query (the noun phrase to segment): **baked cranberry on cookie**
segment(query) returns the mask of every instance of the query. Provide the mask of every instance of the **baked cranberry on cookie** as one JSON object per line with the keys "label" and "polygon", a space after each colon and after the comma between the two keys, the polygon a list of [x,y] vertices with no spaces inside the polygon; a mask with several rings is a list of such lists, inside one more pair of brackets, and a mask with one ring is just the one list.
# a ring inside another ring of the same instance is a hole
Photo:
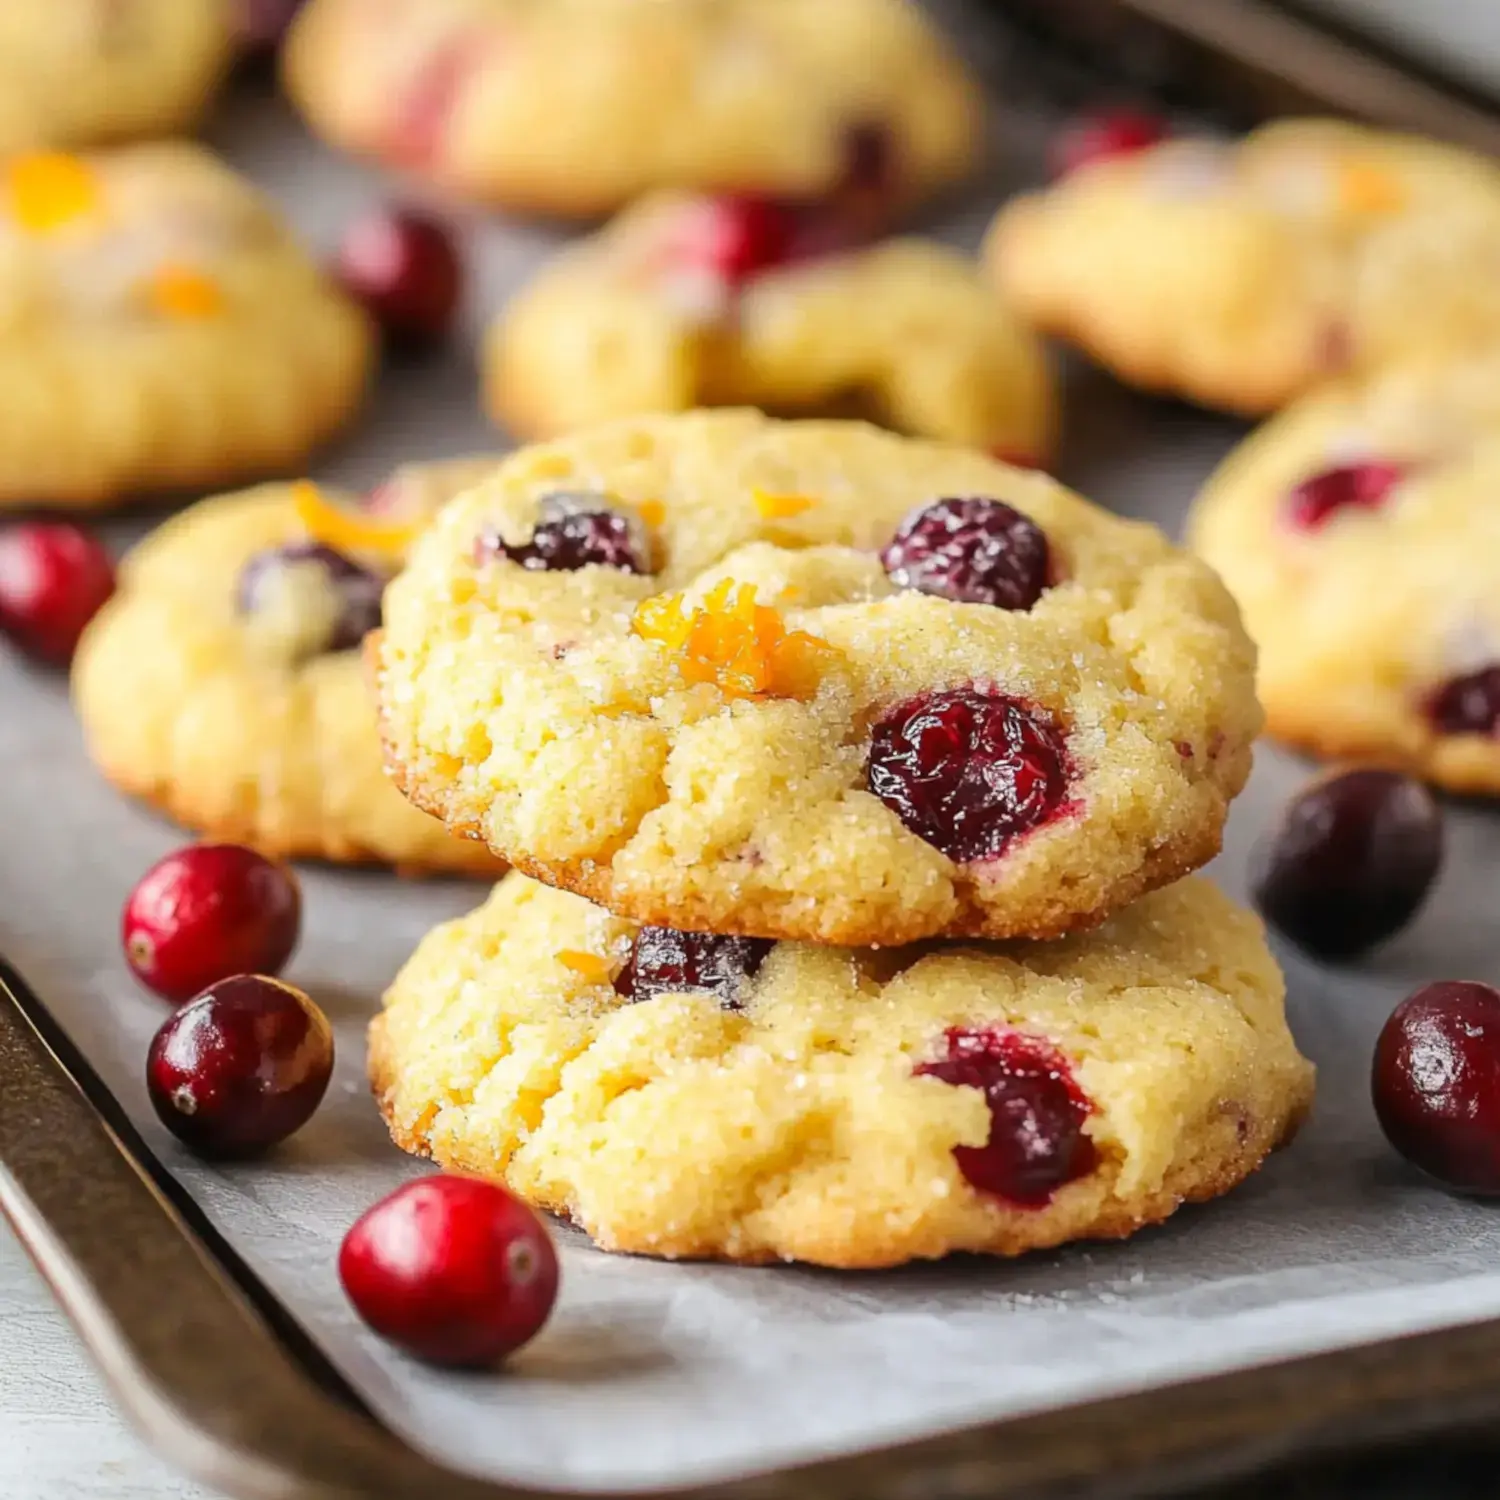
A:
{"label": "baked cranberry on cookie", "polygon": [[864,946],[949,934],[1047,936],[1088,924],[1216,854],[1228,803],[1244,784],[1261,715],[1253,693],[1253,652],[1217,575],[1148,526],[1107,515],[1048,480],[971,451],[906,440],[854,422],[785,423],[737,411],[637,419],[520,452],[442,512],[387,595],[384,633],[371,641],[389,767],[411,799],[540,879],[582,893],[635,920],[706,931]]}

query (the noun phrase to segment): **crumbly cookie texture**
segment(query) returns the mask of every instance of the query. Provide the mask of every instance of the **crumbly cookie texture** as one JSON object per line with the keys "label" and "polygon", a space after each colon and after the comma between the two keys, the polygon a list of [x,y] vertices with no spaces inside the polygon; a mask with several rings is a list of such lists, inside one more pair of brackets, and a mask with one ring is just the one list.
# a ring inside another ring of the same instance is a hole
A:
{"label": "crumbly cookie texture", "polygon": [[1003,208],[988,237],[986,256],[999,286],[1026,318],[1071,341],[1128,382],[1252,416],[1273,410],[1335,373],[1369,370],[1430,345],[1500,336],[1500,297],[1491,268],[1500,254],[1500,169],[1482,157],[1420,139],[1325,121],[1293,121],[1266,126],[1236,144],[1185,139],[1091,166]]}
{"label": "crumbly cookie texture", "polygon": [[732,268],[705,262],[703,243],[734,210],[692,195],[663,193],[629,210],[605,230],[554,260],[506,308],[491,329],[484,358],[488,408],[497,422],[528,438],[548,437],[615,418],[703,406],[755,406],[784,413],[817,411],[858,400],[875,420],[914,435],[966,444],[1041,463],[1052,451],[1058,401],[1041,343],[1007,308],[963,255],[933,242],[907,238],[772,264],[740,279]]}
{"label": "crumbly cookie texture", "polygon": [[1403,767],[1456,791],[1500,794],[1500,513],[1489,499],[1500,484],[1500,358],[1489,354],[1463,358],[1426,358],[1368,379],[1334,384],[1296,403],[1249,438],[1206,484],[1190,520],[1191,541],[1235,593],[1260,650],[1259,686],[1273,734],[1322,754]]}
{"label": "crumbly cookie texture", "polygon": [[[1261,717],[1253,692],[1254,653],[1219,578],[1151,527],[1111,517],[1047,479],[964,450],[905,440],[853,422],[777,422],[745,411],[632,420],[512,455],[486,482],[446,507],[387,596],[384,633],[371,639],[388,762],[409,797],[459,830],[482,836],[510,863],[645,923],[862,946],[956,933],[1046,936],[1088,923],[1213,857],[1229,800],[1243,787]],[[1011,607],[955,601],[932,590],[974,587],[980,572]],[[896,548],[888,546],[906,516],[942,497],[969,497],[937,510]]]}
{"label": "crumbly cookie texture", "polygon": [[610,212],[653,188],[669,186],[822,195],[852,176],[877,176],[895,202],[910,200],[966,174],[974,164],[981,132],[979,93],[958,61],[917,9],[895,0],[553,0],[308,0],[284,53],[287,87],[317,132],[346,149],[402,165],[470,197],[512,207],[574,216]]}
{"label": "crumbly cookie texture", "polygon": [[187,143],[160,143],[80,155],[32,151],[0,160],[0,507],[108,507],[139,493],[219,484],[299,466],[309,450],[344,423],[361,401],[373,360],[373,337],[364,314],[333,287],[262,196],[209,153]]}
{"label": "crumbly cookie texture", "polygon": [[351,497],[318,493],[319,518],[342,522],[335,546],[314,539],[323,528],[304,519],[310,489],[275,484],[203,501],[163,525],[125,558],[118,592],[90,625],[75,660],[73,687],[90,754],[113,783],[208,837],[242,841],[281,855],[393,864],[408,871],[443,870],[495,873],[502,867],[482,844],[458,839],[407,803],[384,776],[374,716],[357,647],[360,627],[378,620],[380,589],[404,546],[404,533],[487,469],[489,460],[473,459],[402,469],[358,512]]}
{"label": "crumbly cookie texture", "polygon": [[633,926],[577,898],[511,874],[480,909],[429,934],[397,978],[371,1031],[370,1067],[376,1095],[397,1144],[451,1169],[499,1179],[533,1203],[573,1219],[605,1249],[661,1256],[875,1268],[962,1251],[1011,1255],[1076,1239],[1119,1237],[1235,1186],[1290,1136],[1311,1103],[1313,1076],[1285,1024],[1282,980],[1257,920],[1199,879],[1152,894],[1092,933],[1046,944],[934,945],[880,952],[774,944],[728,1002],[716,993],[666,990],[631,1000],[612,981],[642,939]]}
{"label": "crumbly cookie texture", "polygon": [[233,34],[230,0],[9,0],[0,7],[0,154],[40,148],[73,147],[148,136],[162,136],[190,128],[204,112],[233,56]]}

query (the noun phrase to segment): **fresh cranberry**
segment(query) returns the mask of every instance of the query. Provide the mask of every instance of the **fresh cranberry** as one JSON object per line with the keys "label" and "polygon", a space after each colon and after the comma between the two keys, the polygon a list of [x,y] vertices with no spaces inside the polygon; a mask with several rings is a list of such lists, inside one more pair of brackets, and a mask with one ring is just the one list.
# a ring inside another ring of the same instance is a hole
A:
{"label": "fresh cranberry", "polygon": [[916,1075],[936,1077],[949,1085],[983,1090],[990,1115],[990,1130],[985,1146],[955,1146],[954,1155],[960,1170],[973,1187],[1024,1207],[1044,1207],[1059,1187],[1088,1174],[1097,1165],[1097,1152],[1083,1128],[1094,1107],[1076,1082],[1064,1054],[1041,1038],[1010,1030],[952,1028],[946,1034],[947,1057],[915,1066]]}
{"label": "fresh cranberry", "polygon": [[241,974],[220,982],[172,1015],[155,1035],[147,1058],[147,1089],[156,1112],[168,1129],[195,1152],[208,1157],[236,1157],[254,1154],[280,1143],[306,1123],[321,1102],[331,1076],[334,1057],[333,1033],[325,1016],[303,992],[274,978]]}
{"label": "fresh cranberry", "polygon": [[0,531],[0,628],[36,659],[65,666],[70,660],[85,626],[115,590],[115,574],[109,555],[93,537],[75,526],[60,523],[15,525]]}
{"label": "fresh cranberry", "polygon": [[238,579],[237,606],[241,614],[252,615],[269,606],[289,569],[319,570],[318,584],[334,593],[338,608],[331,612],[328,634],[312,648],[316,652],[338,652],[357,648],[367,633],[380,625],[382,598],[387,580],[365,568],[334,549],[319,543],[301,542],[269,549],[254,555],[244,566]]}
{"label": "fresh cranberry", "polygon": [[800,230],[797,214],[788,206],[766,197],[742,195],[700,199],[683,215],[674,249],[677,261],[707,270],[735,287],[791,258]]}
{"label": "fresh cranberry", "polygon": [[1443,857],[1443,818],[1437,802],[1420,782],[1386,770],[1356,770],[1314,782],[1290,802],[1275,833],[1258,848],[1252,878],[1253,897],[1268,921],[1309,953],[1329,960],[1350,959],[1399,931],[1412,920],[1430,893]]}
{"label": "fresh cranberry", "polygon": [[126,900],[122,917],[122,942],[128,964],[138,979],[162,998],[182,1003],[214,984],[239,973],[278,974],[289,960],[300,935],[301,897],[298,881],[290,869],[246,847],[230,844],[206,844],[178,849],[148,870]]}
{"label": "fresh cranberry", "polygon": [[455,1176],[437,1176],[408,1183],[374,1205],[351,1227],[341,1246],[338,1265],[343,1288],[360,1316],[375,1332],[419,1358],[440,1365],[474,1367],[494,1364],[530,1341],[546,1322],[556,1300],[559,1278],[558,1257],[545,1227],[531,1209],[496,1184]]}
{"label": "fresh cranberry", "polygon": [[1430,720],[1441,733],[1448,735],[1471,735],[1500,736],[1500,666],[1491,666],[1452,680],[1441,687],[1429,700],[1427,707]]}
{"label": "fresh cranberry", "polygon": [[234,0],[232,11],[235,32],[243,52],[251,57],[261,57],[274,51],[283,40],[303,0]]}
{"label": "fresh cranberry", "polygon": [[903,704],[875,725],[867,770],[867,786],[911,831],[959,863],[998,857],[1013,840],[1049,820],[1060,808],[1067,790],[1068,755],[1062,733],[1045,714],[999,692],[968,688],[935,693]]}
{"label": "fresh cranberry", "polygon": [[607,497],[597,492],[553,492],[540,498],[534,531],[527,543],[508,545],[496,530],[486,531],[479,540],[478,555],[497,554],[532,571],[575,571],[593,564],[636,574],[648,573],[647,546],[638,524],[606,503]]}
{"label": "fresh cranberry", "polygon": [[1051,555],[1046,534],[1027,517],[1000,501],[981,498],[945,498],[909,513],[880,557],[887,574],[896,585],[960,602],[982,604],[1012,610],[1030,610],[1048,585]]}
{"label": "fresh cranberry", "polygon": [[1377,1115],[1389,1142],[1409,1161],[1450,1186],[1472,1193],[1500,1194],[1500,991],[1478,982],[1439,982],[1424,987],[1398,1005],[1384,1026],[1375,1048],[1371,1091]]}
{"label": "fresh cranberry", "polygon": [[396,348],[421,349],[441,342],[451,329],[462,295],[464,274],[457,246],[451,234],[439,221],[406,209],[379,209],[353,222],[345,233],[337,257],[337,275],[344,288],[367,308]]}
{"label": "fresh cranberry", "polygon": [[1054,175],[1064,176],[1101,161],[1132,155],[1154,147],[1163,141],[1169,133],[1166,122],[1156,115],[1128,108],[1121,108],[1084,115],[1071,123],[1060,133],[1053,149]]}
{"label": "fresh cranberry", "polygon": [[772,946],[769,940],[678,931],[669,927],[641,927],[628,962],[615,981],[616,991],[636,1003],[663,994],[704,993],[714,995],[724,1009],[741,1010],[745,985],[759,970]]}
{"label": "fresh cranberry", "polygon": [[1289,523],[1300,530],[1318,530],[1339,512],[1350,507],[1371,511],[1378,509],[1406,476],[1407,469],[1402,465],[1381,460],[1339,466],[1317,473],[1298,484],[1287,497],[1286,513]]}

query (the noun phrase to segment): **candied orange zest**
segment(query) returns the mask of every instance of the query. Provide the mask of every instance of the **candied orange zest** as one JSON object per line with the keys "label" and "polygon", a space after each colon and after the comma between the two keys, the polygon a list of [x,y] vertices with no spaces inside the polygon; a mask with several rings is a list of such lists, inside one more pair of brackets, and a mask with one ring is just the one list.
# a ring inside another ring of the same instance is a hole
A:
{"label": "candied orange zest", "polygon": [[666,508],[662,501],[655,500],[648,500],[641,503],[637,508],[640,518],[648,525],[654,527],[660,526],[665,519]]}
{"label": "candied orange zest", "polygon": [[1404,185],[1399,178],[1384,169],[1367,162],[1352,161],[1344,164],[1338,172],[1338,190],[1341,206],[1350,213],[1375,215],[1395,213],[1406,207],[1408,199]]}
{"label": "candied orange zest", "polygon": [[681,594],[649,598],[638,607],[631,627],[639,637],[663,646],[675,659],[676,668],[684,683],[714,685],[729,699],[775,697],[804,700],[813,696],[828,665],[839,654],[833,646],[806,632],[787,630],[779,611],[756,603],[756,587],[724,580],[706,596],[701,607],[688,612]]}
{"label": "candied orange zest", "polygon": [[769,520],[790,519],[814,507],[818,501],[806,495],[774,493],[755,487],[752,491],[752,499],[760,517]]}
{"label": "candied orange zest", "polygon": [[207,274],[189,267],[166,265],[155,271],[148,285],[148,299],[154,310],[168,317],[185,320],[205,319],[218,315],[224,309],[224,297],[218,282]]}
{"label": "candied orange zest", "polygon": [[8,197],[11,215],[22,229],[41,235],[98,213],[103,197],[98,177],[92,168],[79,158],[61,152],[33,152],[12,159],[6,169]]}
{"label": "candied orange zest", "polygon": [[405,553],[421,529],[420,522],[378,523],[330,504],[318,486],[310,481],[300,480],[292,485],[292,498],[298,518],[312,539],[335,548],[384,552],[399,556]]}
{"label": "candied orange zest", "polygon": [[609,959],[589,952],[574,950],[561,950],[556,955],[559,962],[591,983],[605,983],[611,978],[612,965]]}

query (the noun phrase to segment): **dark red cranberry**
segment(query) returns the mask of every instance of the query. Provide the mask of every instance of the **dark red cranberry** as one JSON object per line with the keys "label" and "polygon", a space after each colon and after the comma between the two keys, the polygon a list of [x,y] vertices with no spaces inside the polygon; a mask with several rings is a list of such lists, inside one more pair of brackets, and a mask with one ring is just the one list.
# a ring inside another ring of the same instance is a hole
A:
{"label": "dark red cranberry", "polygon": [[982,604],[1012,610],[1029,610],[1048,586],[1050,555],[1047,535],[1028,518],[1003,502],[982,498],[945,498],[909,513],[880,557],[886,572],[896,585],[960,602]]}
{"label": "dark red cranberry", "polygon": [[1377,1115],[1389,1142],[1409,1161],[1451,1187],[1477,1194],[1500,1194],[1500,991],[1478,982],[1438,982],[1421,989],[1399,1004],[1384,1026],[1375,1048],[1371,1091]]}
{"label": "dark red cranberry", "polygon": [[1129,108],[1119,108],[1081,116],[1069,124],[1059,135],[1053,149],[1053,169],[1056,176],[1064,176],[1098,162],[1139,153],[1161,143],[1169,133],[1166,122],[1156,115]]}
{"label": "dark red cranberry", "polygon": [[1316,474],[1298,484],[1288,495],[1285,513],[1290,524],[1301,530],[1318,530],[1339,512],[1350,507],[1374,511],[1385,502],[1393,489],[1403,481],[1408,471],[1403,465],[1379,460],[1334,467]]}
{"label": "dark red cranberry", "polygon": [[787,206],[769,198],[744,195],[701,199],[685,212],[674,248],[677,261],[710,271],[732,285],[738,285],[792,257],[800,229],[797,213]]}
{"label": "dark red cranberry", "polygon": [[1329,960],[1350,959],[1398,932],[1412,920],[1428,896],[1442,863],[1444,838],[1441,809],[1425,786],[1409,777],[1382,770],[1356,770],[1316,781],[1289,803],[1274,834],[1259,844],[1251,873],[1254,900],[1269,922],[1307,952]]}
{"label": "dark red cranberry", "polygon": [[230,844],[205,844],[179,849],[150,868],[127,898],[122,915],[122,942],[128,965],[139,980],[164,999],[181,1004],[221,980],[243,973],[275,975],[287,964],[300,935],[301,897],[298,881],[290,869],[246,847]]}
{"label": "dark red cranberry", "polygon": [[254,59],[276,51],[301,6],[302,0],[233,0],[232,18],[236,36],[243,52]]}
{"label": "dark red cranberry", "polygon": [[556,1300],[560,1270],[552,1241],[536,1213],[497,1184],[456,1176],[435,1176],[408,1183],[371,1207],[349,1230],[341,1246],[338,1265],[341,1282],[356,1311],[375,1332],[419,1358],[435,1364],[471,1368],[494,1364],[529,1342],[546,1322]]}
{"label": "dark red cranberry", "polygon": [[67,665],[88,622],[115,590],[115,572],[110,557],[97,540],[77,527],[61,523],[16,524],[0,531],[0,629],[35,658],[56,665]]}
{"label": "dark red cranberry", "polygon": [[531,571],[574,571],[593,564],[637,574],[649,572],[646,541],[637,523],[608,505],[608,496],[595,492],[555,492],[543,496],[539,502],[535,528],[529,541],[516,545],[507,544],[497,531],[486,531],[479,540],[478,553],[500,555]]}
{"label": "dark red cranberry", "polygon": [[241,613],[250,615],[265,607],[288,569],[318,569],[320,584],[335,593],[339,608],[332,614],[328,637],[317,645],[317,651],[332,653],[357,648],[367,633],[380,625],[382,597],[387,580],[358,564],[336,550],[320,543],[302,542],[273,548],[254,555],[242,569],[237,586],[237,607]]}
{"label": "dark red cranberry", "polygon": [[946,1032],[947,1057],[917,1065],[913,1072],[955,1086],[977,1088],[984,1093],[991,1120],[988,1139],[983,1146],[957,1146],[953,1152],[960,1170],[971,1186],[1023,1207],[1044,1207],[1059,1187],[1088,1174],[1097,1165],[1097,1152],[1083,1128],[1094,1108],[1073,1077],[1068,1061],[1059,1050],[1041,1038],[1010,1030],[953,1028]]}
{"label": "dark red cranberry", "polygon": [[1443,685],[1429,700],[1427,707],[1429,718],[1437,730],[1446,735],[1469,735],[1500,736],[1500,664],[1456,678]]}
{"label": "dark red cranberry", "polygon": [[303,992],[274,978],[241,974],[218,983],[172,1015],[157,1032],[148,1053],[147,1084],[153,1107],[168,1129],[195,1152],[208,1157],[230,1158],[254,1154],[280,1143],[306,1123],[321,1102],[331,1076],[334,1057],[333,1033],[325,1016]]}
{"label": "dark red cranberry", "polygon": [[441,342],[449,333],[462,297],[464,275],[458,249],[448,229],[433,218],[405,209],[379,209],[353,222],[343,236],[336,263],[338,279],[349,294],[365,306],[397,349],[410,350],[425,348]]}
{"label": "dark red cranberry", "polygon": [[687,932],[669,928],[648,926],[640,929],[628,963],[615,980],[615,989],[623,996],[639,1003],[661,994],[704,993],[715,996],[724,1009],[741,1010],[745,985],[759,970],[773,945],[768,940]]}
{"label": "dark red cranberry", "polygon": [[898,816],[907,828],[959,863],[997,858],[1013,840],[1049,820],[1059,811],[1068,788],[1068,757],[1063,734],[1047,715],[999,692],[969,688],[936,693],[903,704],[875,725],[867,770],[867,787]]}

